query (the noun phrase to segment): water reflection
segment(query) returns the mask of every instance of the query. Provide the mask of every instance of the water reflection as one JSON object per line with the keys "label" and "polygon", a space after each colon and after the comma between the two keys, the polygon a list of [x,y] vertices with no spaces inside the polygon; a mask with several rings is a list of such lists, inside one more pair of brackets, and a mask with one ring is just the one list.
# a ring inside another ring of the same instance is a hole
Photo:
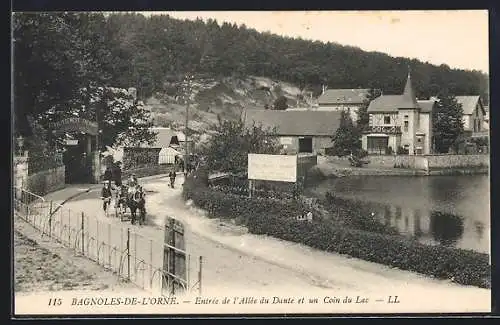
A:
{"label": "water reflection", "polygon": [[[385,226],[395,228],[399,233],[416,239],[423,243],[432,245],[457,246],[458,241],[464,237],[464,217],[444,212],[434,211],[427,211],[424,216],[421,209],[405,208],[401,206],[394,206],[386,204],[379,204],[366,202],[365,205],[375,212],[375,216],[379,223]],[[483,238],[485,225],[479,221],[475,221],[473,225],[476,239],[480,242]],[[463,247],[487,252],[487,247],[480,248],[477,244],[470,247]]]}
{"label": "water reflection", "polygon": [[446,246],[450,246],[456,243],[458,239],[462,237],[464,229],[463,226],[463,220],[458,216],[446,213],[444,213],[433,211],[430,216],[430,226],[432,235],[434,239],[442,245]]}
{"label": "water reflection", "polygon": [[382,226],[395,228],[399,233],[416,239],[424,244],[451,246],[489,253],[489,241],[488,232],[490,228],[489,194],[489,177],[480,175],[468,176],[405,177],[348,177],[335,180],[327,180],[314,189],[313,193],[321,197],[328,191],[341,198],[354,200],[359,204],[365,205],[375,213],[375,218]]}

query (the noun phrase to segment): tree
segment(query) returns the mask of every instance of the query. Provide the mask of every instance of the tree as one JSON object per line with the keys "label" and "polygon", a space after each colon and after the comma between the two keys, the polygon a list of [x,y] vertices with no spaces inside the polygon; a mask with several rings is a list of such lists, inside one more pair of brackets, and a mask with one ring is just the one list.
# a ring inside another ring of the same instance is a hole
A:
{"label": "tree", "polygon": [[37,115],[51,109],[65,110],[69,100],[75,98],[80,88],[90,85],[104,85],[110,80],[111,72],[110,64],[112,60],[105,38],[106,22],[103,14],[73,13],[16,13],[13,17],[14,77],[15,131],[26,136],[32,134],[26,117]]}
{"label": "tree", "polygon": [[[136,146],[142,143],[150,144],[154,141],[156,134],[150,129],[153,125],[151,116],[141,103],[133,99],[126,89],[106,87],[81,88],[77,97],[68,102],[68,108],[64,111],[55,109],[51,109],[38,115],[35,121],[46,129],[50,129],[50,124],[68,117],[77,117],[84,118],[91,121],[98,121],[100,131],[100,150],[105,150],[107,146]],[[58,140],[55,136],[51,140]]]}
{"label": "tree", "polygon": [[214,124],[212,128],[213,134],[207,144],[201,150],[201,155],[204,156],[207,166],[210,171],[232,172],[246,172],[248,164],[248,153],[275,154],[279,153],[279,144],[277,139],[273,135],[273,131],[254,124],[249,127],[245,127],[245,123],[241,118],[237,120],[222,120],[219,115],[217,124]]}
{"label": "tree", "polygon": [[433,126],[433,138],[435,151],[439,153],[447,153],[451,147],[455,147],[459,145],[457,141],[463,133],[463,110],[461,104],[459,104],[454,96],[445,91],[438,95],[438,97],[436,108],[433,112],[432,116]]}
{"label": "tree", "polygon": [[361,146],[360,133],[357,127],[353,123],[350,114],[342,110],[340,118],[340,123],[339,127],[336,131],[332,138],[333,143],[333,147],[332,149],[333,153],[339,157],[345,156],[351,154],[349,153],[358,154],[361,150]]}
{"label": "tree", "polygon": [[359,108],[358,113],[358,120],[357,118],[356,124],[360,132],[364,131],[369,125],[369,119],[368,108],[371,101],[379,96],[380,96],[380,90],[370,89],[367,96],[363,102],[362,106]]}
{"label": "tree", "polygon": [[288,108],[287,99],[286,97],[282,95],[283,96],[278,97],[275,101],[273,106],[274,108],[274,110],[285,110]]}

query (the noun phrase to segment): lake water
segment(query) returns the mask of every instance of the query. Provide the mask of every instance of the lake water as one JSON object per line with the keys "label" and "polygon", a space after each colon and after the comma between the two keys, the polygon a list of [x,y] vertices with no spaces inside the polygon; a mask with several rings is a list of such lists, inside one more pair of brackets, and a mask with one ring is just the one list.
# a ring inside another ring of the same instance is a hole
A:
{"label": "lake water", "polygon": [[490,190],[489,175],[472,175],[467,176],[390,177],[376,176],[348,177],[326,180],[312,190],[317,195],[323,195],[328,191],[332,192],[335,196],[360,200],[373,208],[376,217],[381,223],[394,227],[402,234],[416,238],[421,242],[426,244],[452,246],[490,254]]}

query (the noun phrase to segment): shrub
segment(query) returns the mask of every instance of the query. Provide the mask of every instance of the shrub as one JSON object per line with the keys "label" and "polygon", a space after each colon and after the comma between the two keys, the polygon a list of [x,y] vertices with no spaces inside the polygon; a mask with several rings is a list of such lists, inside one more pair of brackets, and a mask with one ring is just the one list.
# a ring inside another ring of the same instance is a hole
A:
{"label": "shrub", "polygon": [[[313,216],[320,216],[311,222],[296,220],[296,216],[303,214],[305,208],[299,201],[289,202],[282,202],[265,198],[250,198],[212,190],[207,185],[209,181],[196,172],[188,178],[183,189],[183,196],[187,199],[192,199],[195,205],[208,211],[209,217],[238,218],[245,224],[251,233],[268,235],[277,238],[304,244],[317,249],[343,254],[373,262],[383,264],[440,278],[450,279],[461,284],[490,288],[490,267],[488,255],[477,252],[439,246],[430,246],[396,235],[376,233],[344,227],[334,222],[327,222],[321,217],[321,210],[313,209]],[[331,197],[332,202],[341,203],[340,199]],[[351,215],[357,211],[351,210],[346,213]]]}
{"label": "shrub", "polygon": [[408,154],[409,153],[408,150],[405,149],[401,146],[400,145],[397,149],[397,154],[400,155]]}

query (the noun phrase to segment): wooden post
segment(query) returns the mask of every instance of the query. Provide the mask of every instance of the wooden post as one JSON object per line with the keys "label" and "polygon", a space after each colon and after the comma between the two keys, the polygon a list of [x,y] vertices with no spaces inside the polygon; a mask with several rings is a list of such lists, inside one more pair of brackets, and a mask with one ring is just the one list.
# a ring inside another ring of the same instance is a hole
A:
{"label": "wooden post", "polygon": [[99,263],[99,245],[100,247],[99,238],[99,221],[100,220],[96,219],[96,257],[98,265]]}
{"label": "wooden post", "polygon": [[110,269],[110,270],[114,270],[113,269],[111,261],[111,225],[112,224],[108,223],[108,261]]}
{"label": "wooden post", "polygon": [[153,267],[152,256],[153,254],[152,252],[153,248],[152,250],[153,243],[152,245],[152,240],[150,240],[150,249],[149,253],[150,269],[150,289],[153,289]]}
{"label": "wooden post", "polygon": [[253,184],[253,180],[249,179],[248,188],[248,194],[249,198],[252,198],[252,192]]}
{"label": "wooden post", "polygon": [[[171,266],[171,270],[170,272],[172,275],[176,275],[176,252],[174,249],[170,248],[170,254]],[[171,233],[171,241],[170,245],[175,248],[175,219],[172,218],[170,221]],[[171,277],[172,281],[171,282],[171,294],[174,295],[175,293],[175,287],[176,281],[174,277]]]}
{"label": "wooden post", "polygon": [[52,223],[53,206],[53,202],[51,200],[49,203],[49,237],[51,237]]}
{"label": "wooden post", "polygon": [[84,217],[84,212],[82,212],[81,215],[81,234],[82,250],[82,255],[86,254],[85,253],[84,246],[84,221],[85,215]]}
{"label": "wooden post", "polygon": [[199,269],[198,276],[199,292],[200,297],[202,293],[202,262],[202,256],[200,256],[199,259]]}

